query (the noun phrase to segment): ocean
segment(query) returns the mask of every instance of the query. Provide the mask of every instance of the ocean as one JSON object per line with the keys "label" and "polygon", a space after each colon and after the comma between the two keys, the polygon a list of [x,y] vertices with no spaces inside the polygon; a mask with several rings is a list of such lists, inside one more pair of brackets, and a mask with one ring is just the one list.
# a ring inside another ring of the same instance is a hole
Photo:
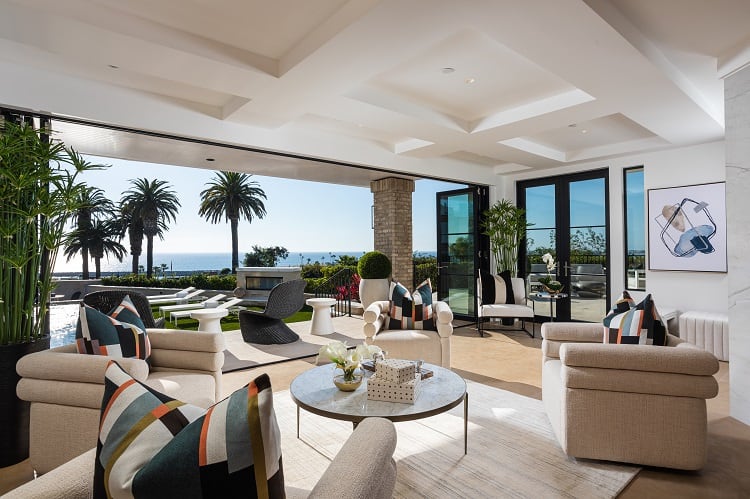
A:
{"label": "ocean", "polygon": [[[231,253],[154,253],[154,266],[166,266],[166,274],[184,274],[199,271],[205,271],[209,272],[218,271],[231,266]],[[366,251],[334,251],[330,252],[290,252],[287,258],[279,261],[278,266],[300,266],[304,264],[318,262],[325,264],[335,261],[337,257],[345,255],[359,257]],[[132,260],[129,255],[122,261],[102,259],[102,275],[124,275],[130,273]],[[80,275],[81,271],[80,259],[73,260],[67,263],[60,254],[53,275],[63,277],[75,277]],[[421,255],[435,255],[435,251],[415,251]],[[139,260],[141,265],[145,266],[146,260],[146,255],[142,254]],[[88,267],[92,276],[95,270],[93,260]],[[245,254],[242,250],[239,255],[241,264]]]}

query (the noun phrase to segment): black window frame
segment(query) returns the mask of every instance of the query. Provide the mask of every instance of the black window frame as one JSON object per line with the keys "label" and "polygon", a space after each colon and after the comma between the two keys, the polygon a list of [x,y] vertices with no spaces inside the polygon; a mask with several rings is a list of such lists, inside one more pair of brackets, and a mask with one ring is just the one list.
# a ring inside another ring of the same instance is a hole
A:
{"label": "black window frame", "polygon": [[[646,212],[645,209],[646,196],[645,181],[645,169],[643,165],[639,165],[625,168],[623,168],[623,188],[622,192],[623,198],[623,225],[624,265],[624,282],[626,290],[637,291],[645,291],[647,287],[638,287],[638,279],[636,279],[636,287],[629,287],[629,278],[628,274],[630,266],[629,261],[628,221],[628,174],[635,172],[643,172],[644,185],[642,187],[643,194],[644,216]],[[644,246],[643,265],[643,270],[646,271],[645,252]],[[647,225],[644,220],[644,230]],[[644,284],[646,279],[644,276]]]}

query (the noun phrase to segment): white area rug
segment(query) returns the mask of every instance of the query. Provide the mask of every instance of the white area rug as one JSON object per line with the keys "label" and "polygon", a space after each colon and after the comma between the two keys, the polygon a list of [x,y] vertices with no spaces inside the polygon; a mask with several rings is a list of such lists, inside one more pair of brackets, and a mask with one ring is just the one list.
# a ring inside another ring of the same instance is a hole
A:
{"label": "white area rug", "polygon": [[[570,459],[561,451],[540,401],[477,383],[469,382],[469,430],[468,455],[463,455],[463,404],[446,413],[419,421],[396,423],[398,442],[395,454],[399,471],[394,497],[457,498],[611,498],[616,496],[638,472],[639,467]],[[284,470],[287,486],[310,491],[352,431],[351,423],[324,418],[301,410],[300,439],[296,438],[296,408],[287,391],[275,393],[275,408],[281,429]]]}
{"label": "white area rug", "polygon": [[262,365],[302,358],[317,355],[320,347],[334,340],[345,341],[349,345],[354,346],[364,342],[363,322],[360,317],[335,317],[333,320],[335,333],[323,336],[316,336],[309,333],[310,321],[291,323],[290,328],[300,335],[300,339],[294,343],[267,345],[245,343],[239,330],[225,332],[226,348],[223,372],[228,372],[255,367]]}

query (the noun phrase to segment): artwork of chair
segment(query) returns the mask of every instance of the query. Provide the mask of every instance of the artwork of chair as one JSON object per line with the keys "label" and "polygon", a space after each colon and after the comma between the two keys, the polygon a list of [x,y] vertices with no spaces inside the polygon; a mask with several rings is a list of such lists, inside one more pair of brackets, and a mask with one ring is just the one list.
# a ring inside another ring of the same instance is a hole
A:
{"label": "artwork of chair", "polygon": [[155,319],[152,313],[150,304],[146,296],[139,292],[120,290],[105,290],[90,293],[84,296],[83,303],[105,314],[109,314],[112,310],[120,304],[125,296],[129,296],[146,328],[164,328],[164,318]]}
{"label": "artwork of chair", "polygon": [[300,279],[283,282],[277,285],[270,291],[265,309],[261,311],[247,310],[240,311],[239,316],[241,333],[245,342],[260,344],[275,344],[290,343],[298,340],[299,336],[284,323],[283,319],[288,317],[301,310],[305,303],[304,291],[306,284],[305,280]]}

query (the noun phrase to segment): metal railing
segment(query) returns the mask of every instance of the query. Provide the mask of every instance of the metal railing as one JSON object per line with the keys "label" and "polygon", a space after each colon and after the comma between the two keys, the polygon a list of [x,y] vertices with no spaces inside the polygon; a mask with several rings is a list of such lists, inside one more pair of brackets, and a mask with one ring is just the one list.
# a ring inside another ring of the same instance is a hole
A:
{"label": "metal railing", "polygon": [[352,299],[358,299],[358,284],[354,279],[355,272],[349,268],[343,268],[337,272],[317,287],[314,291],[315,297],[333,298],[337,301],[333,307],[332,316],[336,317],[347,315],[351,317],[351,305]]}

